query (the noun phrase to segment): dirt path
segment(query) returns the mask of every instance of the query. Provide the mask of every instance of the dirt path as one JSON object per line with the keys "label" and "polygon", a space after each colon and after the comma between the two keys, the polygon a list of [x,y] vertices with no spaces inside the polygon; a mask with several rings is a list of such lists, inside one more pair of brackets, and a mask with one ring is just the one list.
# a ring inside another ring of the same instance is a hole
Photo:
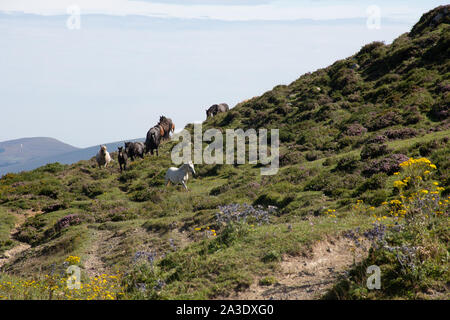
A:
{"label": "dirt path", "polygon": [[109,268],[107,268],[106,264],[103,262],[101,257],[104,252],[106,248],[105,244],[109,244],[114,236],[113,232],[106,230],[92,230],[92,235],[93,240],[89,249],[85,255],[85,261],[83,264],[86,271],[89,277],[94,277],[104,273],[107,273]]}
{"label": "dirt path", "polygon": [[25,223],[27,219],[35,216],[42,213],[41,211],[36,211],[28,210],[23,212],[16,215],[17,221],[14,227],[10,233],[10,239],[14,240],[19,244],[4,252],[3,256],[0,256],[0,268],[9,263],[13,261],[18,257],[25,251],[32,247],[28,244],[23,242],[16,241],[15,237],[20,227]]}
{"label": "dirt path", "polygon": [[104,273],[107,274],[114,273],[114,267],[110,266],[111,257],[120,256],[128,256],[131,264],[135,252],[150,252],[155,253],[159,258],[166,252],[157,250],[161,247],[161,244],[150,239],[159,239],[164,242],[165,241],[169,244],[172,250],[179,250],[193,241],[188,237],[188,232],[182,232],[177,229],[171,230],[167,240],[162,240],[160,234],[149,232],[146,228],[138,227],[134,227],[130,229],[112,231],[108,230],[90,229],[90,233],[91,242],[82,257],[82,264],[86,273],[90,277],[94,277]]}
{"label": "dirt path", "polygon": [[337,280],[342,275],[351,267],[354,261],[359,262],[367,256],[367,252],[362,249],[356,249],[350,240],[342,238],[329,239],[320,241],[313,245],[310,257],[300,257],[284,256],[280,266],[280,271],[272,275],[276,278],[277,283],[270,286],[263,286],[259,285],[260,276],[246,291],[238,293],[227,298],[227,299],[250,300],[265,300],[269,299],[280,300],[310,300],[320,298]]}

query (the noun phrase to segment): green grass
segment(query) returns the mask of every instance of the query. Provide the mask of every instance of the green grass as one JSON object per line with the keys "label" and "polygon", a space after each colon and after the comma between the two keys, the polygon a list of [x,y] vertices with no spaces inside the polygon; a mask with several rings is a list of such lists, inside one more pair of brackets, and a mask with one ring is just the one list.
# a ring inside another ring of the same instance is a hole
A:
{"label": "green grass", "polygon": [[1,254],[6,250],[12,247],[14,243],[15,242],[10,239],[10,235],[11,231],[14,227],[14,226],[16,219],[13,214],[9,212],[5,209],[0,207],[0,254]]}
{"label": "green grass", "polygon": [[334,223],[332,219],[325,217],[312,219],[314,226],[311,226],[310,221],[303,221],[292,224],[292,229],[288,230],[287,225],[283,224],[261,226],[253,228],[244,227],[244,230],[231,235],[235,240],[228,246],[223,244],[223,235],[213,239],[205,239],[188,247],[181,251],[173,253],[160,261],[161,275],[167,277],[167,286],[160,292],[161,297],[172,299],[205,299],[220,296],[226,296],[235,290],[241,290],[247,287],[256,280],[257,276],[272,272],[277,269],[278,258],[267,258],[273,256],[280,257],[285,254],[292,255],[299,255],[307,250],[310,245],[324,236],[339,235],[341,231],[359,226],[364,228],[370,225],[368,217],[361,216],[357,217],[348,215],[339,219],[339,224]]}

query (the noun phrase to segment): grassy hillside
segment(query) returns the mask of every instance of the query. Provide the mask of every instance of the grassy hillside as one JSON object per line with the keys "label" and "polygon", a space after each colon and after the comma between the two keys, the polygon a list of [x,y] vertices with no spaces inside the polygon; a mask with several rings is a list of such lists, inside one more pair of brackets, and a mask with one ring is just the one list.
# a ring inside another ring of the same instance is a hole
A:
{"label": "grassy hillside", "polygon": [[[261,176],[258,165],[196,165],[197,176],[188,182],[189,193],[176,186],[163,187],[165,170],[171,166],[170,152],[176,142],[163,143],[159,156],[137,160],[121,175],[116,161],[109,169],[97,169],[94,159],[70,165],[51,164],[29,172],[5,175],[0,180],[0,255],[21,244],[32,246],[4,262],[1,277],[0,298],[70,298],[72,293],[62,292],[55,296],[45,275],[53,277],[71,263],[82,267],[84,281],[95,281],[98,274],[118,274],[120,289],[103,288],[105,295],[91,295],[90,291],[78,293],[84,298],[132,298],[191,299],[222,298],[237,295],[256,286],[276,289],[283,280],[283,266],[292,259],[303,261],[310,256],[319,240],[334,241],[349,239],[355,252],[362,246],[372,247],[344,273],[332,278],[334,285],[324,297],[333,298],[448,298],[448,210],[450,153],[448,108],[450,91],[449,62],[450,23],[447,15],[442,15],[448,6],[438,8],[424,15],[409,34],[402,35],[391,44],[373,43],[366,45],[355,55],[316,72],[304,75],[288,86],[279,86],[259,97],[240,103],[230,111],[205,121],[203,128],[279,128],[281,139],[280,171],[276,176]],[[383,273],[381,289],[370,293],[365,287],[364,266],[378,264]],[[20,284],[21,290],[13,290],[7,282]],[[406,162],[410,158],[425,158],[430,160]],[[34,284],[24,284],[23,279],[34,280]],[[326,293],[317,290],[317,298]]]}

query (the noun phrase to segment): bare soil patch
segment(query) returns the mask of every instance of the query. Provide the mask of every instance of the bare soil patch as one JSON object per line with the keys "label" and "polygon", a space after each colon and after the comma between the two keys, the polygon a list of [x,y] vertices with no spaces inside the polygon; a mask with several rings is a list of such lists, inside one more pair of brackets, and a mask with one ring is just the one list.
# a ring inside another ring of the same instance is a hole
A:
{"label": "bare soil patch", "polygon": [[239,292],[225,299],[251,300],[265,300],[269,299],[280,300],[306,300],[319,299],[337,281],[339,277],[344,275],[346,271],[350,269],[353,264],[361,261],[366,257],[367,253],[366,248],[355,248],[352,241],[343,237],[337,238],[329,238],[318,242],[313,245],[310,252],[307,256],[284,256],[280,265],[279,271],[270,276],[274,276],[278,283],[268,286],[260,285],[259,282],[264,277],[258,277],[254,283],[245,291]]}

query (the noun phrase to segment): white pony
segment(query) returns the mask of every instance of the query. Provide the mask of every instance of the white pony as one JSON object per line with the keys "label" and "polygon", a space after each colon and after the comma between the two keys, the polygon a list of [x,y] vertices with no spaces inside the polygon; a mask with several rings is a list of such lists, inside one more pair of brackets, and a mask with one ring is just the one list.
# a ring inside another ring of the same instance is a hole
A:
{"label": "white pony", "polygon": [[171,182],[175,184],[177,184],[181,183],[187,191],[188,189],[186,183],[188,179],[189,175],[189,171],[192,175],[196,175],[193,163],[190,160],[188,163],[184,164],[179,168],[172,167],[168,169],[166,174],[165,177],[165,183],[167,187],[170,181]]}
{"label": "white pony", "polygon": [[108,151],[107,150],[106,146],[102,145],[101,144],[100,149],[96,156],[96,159],[99,167],[103,166],[106,168],[108,164],[112,161],[112,159]]}

